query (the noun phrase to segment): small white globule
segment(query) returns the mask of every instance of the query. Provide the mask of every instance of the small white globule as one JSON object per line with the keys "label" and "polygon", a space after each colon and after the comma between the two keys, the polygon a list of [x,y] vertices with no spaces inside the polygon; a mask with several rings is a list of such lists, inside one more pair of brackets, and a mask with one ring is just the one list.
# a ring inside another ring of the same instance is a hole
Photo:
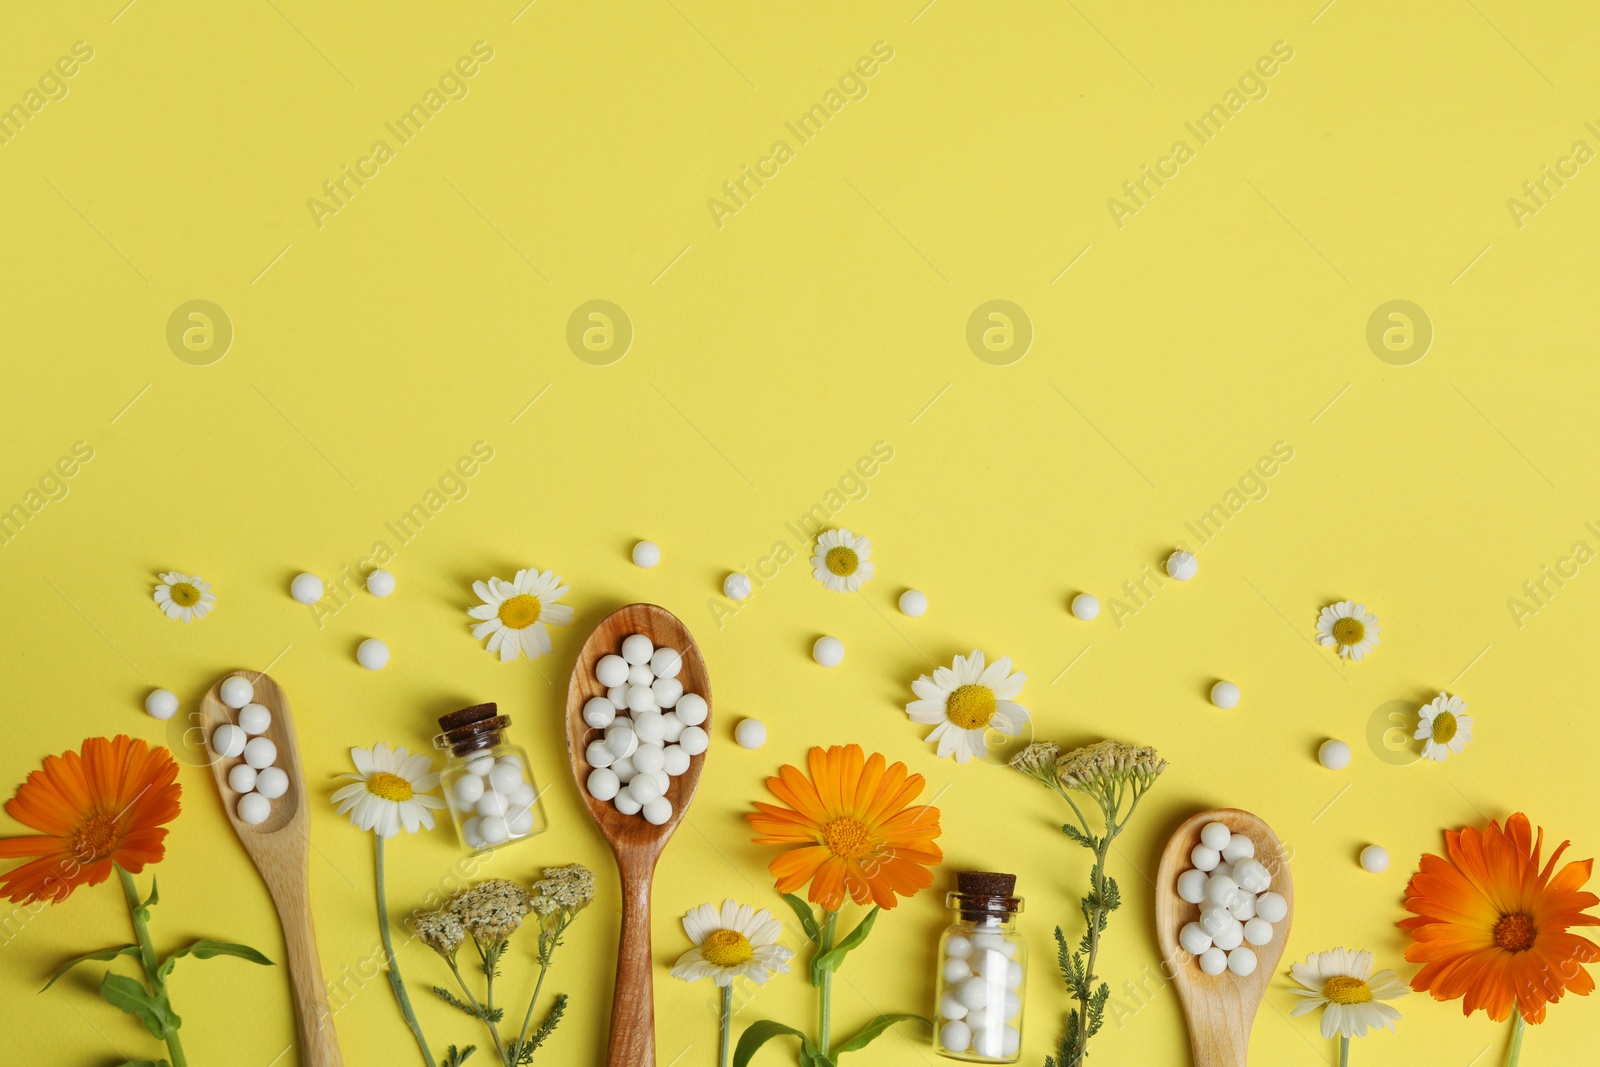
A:
{"label": "small white globule", "polygon": [[677,718],[685,727],[700,726],[705,722],[708,714],[708,704],[702,696],[692,693],[685,693],[679,700],[674,710]]}
{"label": "small white globule", "polygon": [[690,765],[690,756],[678,744],[673,744],[666,747],[663,752],[663,769],[669,776],[676,777],[684,773]]}
{"label": "small white globule", "polygon": [[583,707],[582,716],[586,724],[593,729],[604,730],[616,719],[617,709],[606,697],[593,697],[588,700]]}
{"label": "small white globule", "polygon": [[1200,835],[1201,843],[1219,853],[1226,847],[1232,835],[1232,830],[1223,822],[1211,822],[1202,827]]}
{"label": "small white globule", "polygon": [[658,647],[651,656],[650,667],[654,675],[658,678],[674,678],[680,673],[682,666],[682,659],[677,650],[669,647]]}
{"label": "small white globule", "polygon": [[1180,929],[1178,939],[1182,948],[1191,955],[1198,956],[1213,946],[1213,937],[1198,922],[1190,922]]}
{"label": "small white globule", "polygon": [[237,793],[242,794],[248,793],[254,790],[258,772],[247,764],[241,763],[230,769],[227,778],[230,789]]}
{"label": "small white globule", "polygon": [[645,569],[653,568],[658,565],[661,559],[661,549],[656,543],[646,540],[637,542],[633,547],[631,555],[634,563],[638,566]]}
{"label": "small white globule", "polygon": [[248,825],[258,825],[262,823],[270,816],[271,810],[270,800],[265,796],[257,792],[252,792],[239,797],[235,810],[240,821]]}
{"label": "small white globule", "polygon": [[1377,845],[1367,845],[1360,854],[1360,863],[1363,869],[1370,873],[1376,874],[1385,871],[1389,865],[1389,856],[1387,851],[1384,847]]}
{"label": "small white globule", "polygon": [[1081,621],[1091,621],[1097,617],[1101,609],[1100,600],[1094,595],[1084,592],[1076,595],[1071,603],[1071,611],[1075,618]]}
{"label": "small white globule", "polygon": [[675,712],[667,712],[662,715],[663,730],[662,743],[669,745],[677,744],[685,725]]}
{"label": "small white globule", "polygon": [[610,801],[616,797],[620,788],[620,783],[615,773],[606,767],[597,767],[590,772],[586,782],[587,789],[592,797],[600,801]]}
{"label": "small white globule", "polygon": [[1328,739],[1321,744],[1318,751],[1318,758],[1321,765],[1330,770],[1340,770],[1348,766],[1352,758],[1351,749],[1347,742],[1337,739]]}
{"label": "small white globule", "polygon": [[813,659],[820,665],[826,668],[836,667],[842,663],[845,656],[845,649],[843,644],[838,638],[831,636],[823,636],[814,643],[813,650]]}
{"label": "small white globule", "polygon": [[1187,903],[1194,904],[1201,904],[1206,898],[1206,885],[1207,877],[1206,872],[1196,869],[1191,869],[1184,872],[1179,876],[1176,887],[1179,897]]}
{"label": "small white globule", "polygon": [[172,718],[176,713],[179,707],[179,701],[177,697],[172,691],[165,689],[155,689],[146,698],[144,705],[145,709],[149,715],[158,720],[167,720]]}
{"label": "small white globule", "polygon": [[658,710],[654,695],[650,688],[642,685],[630,684],[626,690],[626,696],[627,706],[630,712],[639,713]]}
{"label": "small white globule", "polygon": [[1198,961],[1201,969],[1207,975],[1219,975],[1227,969],[1228,963],[1227,953],[1214,946],[1201,953]]}
{"label": "small white globule", "polygon": [[915,618],[923,616],[928,608],[928,598],[922,591],[914,589],[908,589],[900,595],[898,602],[899,608],[904,615]]}
{"label": "small white globule", "polygon": [[219,691],[219,697],[226,706],[233,709],[239,709],[243,707],[254,699],[253,686],[249,680],[241,676],[235,675],[227,678],[222,682]]}
{"label": "small white globule", "polygon": [[1287,916],[1288,906],[1286,899],[1280,894],[1272,891],[1259,895],[1256,904],[1257,917],[1269,923],[1275,923],[1281,921]]}
{"label": "small white globule", "polygon": [[642,804],[642,813],[646,821],[654,825],[663,825],[671,819],[673,812],[673,808],[670,800],[663,796]]}
{"label": "small white globule", "polygon": [[611,654],[601,658],[596,665],[595,675],[600,684],[609,688],[625,685],[628,678],[629,663],[619,655]]}
{"label": "small white globule", "polygon": [[632,634],[623,639],[621,646],[622,657],[630,666],[647,664],[654,652],[654,644],[648,636],[641,634]]}
{"label": "small white globule", "polygon": [[1273,928],[1272,923],[1258,916],[1247,921],[1244,927],[1244,939],[1246,943],[1255,946],[1265,945],[1271,941],[1273,934]]}
{"label": "small white globule", "polygon": [[1240,691],[1237,685],[1231,681],[1223,680],[1214,684],[1210,693],[1210,699],[1214,706],[1223,710],[1230,710],[1238,705],[1240,701]]}
{"label": "small white globule", "polygon": [[685,728],[679,740],[679,747],[686,753],[691,756],[699,755],[705,752],[709,746],[709,736],[703,728],[698,726],[690,726]]}
{"label": "small white globule", "polygon": [[243,753],[248,739],[243,730],[236,725],[230,723],[218,726],[212,733],[212,747],[218,756],[225,758],[235,758]]}
{"label": "small white globule", "polygon": [[507,821],[503,815],[485,815],[480,818],[478,830],[483,840],[490,845],[500,844],[510,838],[510,828]]}
{"label": "small white globule", "polygon": [[1179,550],[1171,554],[1165,562],[1165,568],[1169,576],[1178,581],[1189,581],[1197,574],[1198,566],[1197,558],[1190,552]]}
{"label": "small white globule", "polygon": [[1237,864],[1240,860],[1255,857],[1255,845],[1253,839],[1245,835],[1236,833],[1231,836],[1227,846],[1222,851],[1222,860],[1232,864]]}
{"label": "small white globule", "polygon": [[665,719],[661,712],[653,710],[644,710],[633,715],[633,729],[642,744],[658,744],[662,742],[665,734]]}
{"label": "small white globule", "polygon": [[303,605],[313,605],[322,599],[324,592],[324,584],[318,576],[308,573],[300,573],[292,580],[290,588],[291,595],[294,600]]}
{"label": "small white globule", "polygon": [[459,804],[469,808],[474,807],[485,791],[485,782],[482,777],[472,774],[466,774],[455,781],[452,790],[454,797]]}
{"label": "small white globule", "polygon": [[251,703],[240,709],[238,715],[238,724],[248,736],[256,736],[264,733],[271,727],[272,717],[269,709],[259,703]]}
{"label": "small white globule", "polygon": [[1194,847],[1191,852],[1190,858],[1191,864],[1194,868],[1203,872],[1209,872],[1215,870],[1221,860],[1219,850],[1210,848],[1202,844]]}
{"label": "small white globule", "polygon": [[684,693],[682,683],[675,678],[656,678],[650,686],[658,707],[665,709],[673,708]]}
{"label": "small white globule", "polygon": [[638,801],[634,800],[631,794],[626,790],[621,790],[616,795],[613,802],[617,811],[625,815],[638,815],[643,807]]}
{"label": "small white globule", "polygon": [[1250,975],[1255,971],[1258,965],[1258,956],[1252,949],[1241,946],[1237,946],[1228,952],[1228,969],[1234,974],[1241,977]]}
{"label": "small white globule", "polygon": [[361,666],[370,671],[376,671],[385,667],[390,662],[390,651],[385,642],[375,638],[369,638],[361,642],[358,646],[356,654],[356,659]]}
{"label": "small white globule", "polygon": [[257,772],[255,783],[255,792],[269,799],[276,799],[282,796],[288,791],[289,783],[287,772],[278,766],[270,766]]}
{"label": "small white globule", "polygon": [[735,740],[742,747],[750,750],[759,749],[767,740],[767,730],[764,724],[758,719],[748,718],[741,721],[735,729]]}
{"label": "small white globule", "polygon": [[497,791],[508,794],[512,792],[517,786],[523,783],[521,768],[517,765],[504,762],[497,762],[490,772],[489,777],[490,785]]}
{"label": "small white globule", "polygon": [[370,594],[379,598],[386,598],[394,592],[396,587],[396,578],[389,570],[379,568],[374,570],[367,575],[365,585]]}
{"label": "small white globule", "polygon": [[649,773],[664,769],[665,763],[665,750],[662,745],[655,743],[646,744],[642,742],[632,757],[634,767],[637,772]]}
{"label": "small white globule", "polygon": [[745,575],[734,571],[726,577],[723,584],[723,591],[725,596],[734,601],[742,601],[748,598],[753,592],[753,587],[749,578]]}
{"label": "small white globule", "polygon": [[603,739],[597,739],[588,743],[585,749],[585,757],[590,766],[598,768],[609,767],[615,762],[616,758]]}

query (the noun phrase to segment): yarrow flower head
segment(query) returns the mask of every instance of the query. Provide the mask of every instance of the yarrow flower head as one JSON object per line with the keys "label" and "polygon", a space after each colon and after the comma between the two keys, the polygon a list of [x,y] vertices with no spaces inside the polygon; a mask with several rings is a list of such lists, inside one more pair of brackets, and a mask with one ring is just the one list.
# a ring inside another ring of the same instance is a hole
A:
{"label": "yarrow flower head", "polygon": [[506,879],[492,879],[476,885],[452,898],[448,907],[468,933],[482,946],[504,941],[519,929],[523,918],[532,908],[532,900],[527,890],[517,883]]}
{"label": "yarrow flower head", "polygon": [[1110,798],[1121,785],[1132,785],[1138,796],[1168,767],[1166,761],[1158,757],[1155,748],[1105,740],[1070,752],[1056,761],[1056,776],[1064,788],[1078,790],[1099,798]]}
{"label": "yarrow flower head", "polygon": [[1009,766],[1018,771],[1048,784],[1055,779],[1055,766],[1060,753],[1059,746],[1052,742],[1036,742],[1027,746],[1009,761]]}
{"label": "yarrow flower head", "polygon": [[418,939],[446,958],[453,958],[466,936],[466,931],[459,917],[449,907],[417,916],[412,927]]}
{"label": "yarrow flower head", "polygon": [[593,901],[595,884],[593,872],[580,863],[562,867],[545,869],[541,878],[532,884],[532,909],[542,917],[561,912],[576,913]]}

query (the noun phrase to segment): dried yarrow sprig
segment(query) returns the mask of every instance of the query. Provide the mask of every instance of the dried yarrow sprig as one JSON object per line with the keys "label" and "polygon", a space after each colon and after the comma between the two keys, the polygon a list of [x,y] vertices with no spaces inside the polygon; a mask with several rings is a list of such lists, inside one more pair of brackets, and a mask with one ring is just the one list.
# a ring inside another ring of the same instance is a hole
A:
{"label": "dried yarrow sprig", "polygon": [[[517,1067],[530,1063],[537,1049],[550,1037],[564,1013],[568,996],[558,993],[543,1020],[534,1028],[533,1015],[555,950],[568,926],[594,898],[594,876],[586,867],[575,865],[546,869],[530,889],[504,878],[481,882],[451,897],[441,909],[416,916],[412,924],[418,939],[447,962],[462,995],[440,985],[433,988],[439,998],[485,1024],[504,1067]],[[537,916],[539,934],[537,951],[538,977],[521,1028],[509,1041],[499,1031],[505,1009],[494,1004],[494,983],[510,940],[531,911]],[[480,957],[484,994],[481,999],[473,992],[456,959],[461,945],[471,943]],[[461,1063],[473,1049],[469,1047],[458,1054],[451,1048],[452,1063]]]}
{"label": "dried yarrow sprig", "polygon": [[[1046,742],[1031,744],[1009,762],[1013,768],[1055,791],[1067,802],[1078,822],[1062,824],[1062,833],[1094,854],[1089,890],[1080,903],[1086,926],[1077,948],[1072,950],[1061,927],[1057,926],[1058,968],[1077,1006],[1067,1017],[1055,1057],[1047,1057],[1047,1067],[1083,1067],[1089,1039],[1101,1028],[1110,986],[1095,971],[1101,937],[1110,913],[1121,904],[1117,882],[1104,871],[1112,843],[1128,824],[1140,800],[1168,765],[1152,748],[1107,740],[1061,755],[1058,745]],[[1073,792],[1085,794],[1099,806],[1102,828],[1097,830],[1073,796]]]}

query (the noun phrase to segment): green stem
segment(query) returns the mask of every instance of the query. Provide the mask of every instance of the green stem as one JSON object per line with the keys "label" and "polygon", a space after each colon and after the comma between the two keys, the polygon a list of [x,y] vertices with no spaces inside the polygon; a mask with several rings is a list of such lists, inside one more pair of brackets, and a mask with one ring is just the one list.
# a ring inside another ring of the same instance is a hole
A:
{"label": "green stem", "polygon": [[386,958],[389,981],[408,1026],[415,1040],[427,1067],[437,1066],[426,1042],[406,991],[393,948],[386,899],[384,837],[374,834],[376,843],[375,866],[376,899],[381,939]]}
{"label": "green stem", "polygon": [[[539,958],[539,974],[516,1042],[513,1049],[517,1056],[521,1056],[528,1032],[553,953],[553,945],[546,949],[546,935],[541,931]],[[514,1067],[514,1063],[507,1066]]]}
{"label": "green stem", "polygon": [[[818,1047],[822,1056],[826,1058],[830,1055],[831,1035],[831,1002],[832,972],[831,968],[824,968],[819,977],[819,1022]],[[826,912],[826,918],[816,952],[820,956],[832,950],[835,941],[838,913],[830,910]]]}
{"label": "green stem", "polygon": [[719,1067],[728,1067],[730,1060],[731,1048],[732,998],[733,994],[731,984],[722,987],[720,1020]]}
{"label": "green stem", "polygon": [[1077,1008],[1079,1047],[1072,1051],[1073,1058],[1065,1067],[1080,1067],[1086,1056],[1086,1049],[1089,1032],[1089,1009],[1096,975],[1094,970],[1098,952],[1100,937],[1106,914],[1103,903],[1106,877],[1105,867],[1111,843],[1118,828],[1111,820],[1111,813],[1107,812],[1107,831],[1094,853],[1096,859],[1092,884],[1092,891],[1098,903],[1089,919],[1089,949],[1085,962],[1084,982]]}
{"label": "green stem", "polygon": [[1341,1036],[1340,1040],[1339,1067],[1348,1067],[1349,1059],[1349,1038],[1345,1036]]}
{"label": "green stem", "polygon": [[483,971],[486,977],[486,999],[480,1010],[483,1014],[483,1021],[490,1032],[493,1043],[503,1063],[510,1064],[496,1023],[492,1021],[493,1003],[493,978],[498,959],[503,949],[504,942],[495,943],[487,952],[474,938],[473,942],[483,962]]}
{"label": "green stem", "polygon": [[1525,1020],[1519,1009],[1514,1007],[1514,1020],[1513,1031],[1505,1067],[1516,1067],[1520,1059],[1521,1049],[1525,1028]]}
{"label": "green stem", "polygon": [[[146,914],[140,901],[136,885],[131,874],[118,865],[114,865],[121,883],[138,945],[141,965],[153,997],[164,998],[163,983],[158,975],[159,965],[148,930]],[[177,1032],[174,1028],[166,1031],[164,1037],[171,1059],[172,1067],[187,1067],[187,1060]]]}

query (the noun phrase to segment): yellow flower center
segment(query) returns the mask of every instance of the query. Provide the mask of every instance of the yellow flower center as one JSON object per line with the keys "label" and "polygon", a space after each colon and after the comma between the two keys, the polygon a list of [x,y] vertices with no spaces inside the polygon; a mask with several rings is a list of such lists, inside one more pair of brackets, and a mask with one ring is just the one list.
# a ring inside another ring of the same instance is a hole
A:
{"label": "yellow flower center", "polygon": [[172,601],[181,607],[193,607],[201,601],[201,594],[198,588],[192,584],[185,582],[171,584],[169,594]]}
{"label": "yellow flower center", "polygon": [[860,561],[858,555],[854,549],[844,546],[837,546],[828,551],[825,558],[826,567],[832,574],[842,577],[848,577],[857,571]]}
{"label": "yellow flower center", "polygon": [[947,719],[961,729],[974,730],[987,727],[996,713],[996,697],[989,687],[977,684],[968,684],[958,688],[947,699],[946,709]]}
{"label": "yellow flower center", "polygon": [[521,594],[509,598],[502,602],[498,611],[499,620],[507,627],[513,629],[524,629],[539,620],[543,608],[537,597],[531,594]]}
{"label": "yellow flower center", "polygon": [[377,772],[366,780],[366,789],[372,794],[388,801],[401,802],[411,800],[414,794],[411,783],[401,776],[387,772]]}
{"label": "yellow flower center", "polygon": [[1532,947],[1536,939],[1537,931],[1531,917],[1520,913],[1505,914],[1496,924],[1493,931],[1493,937],[1496,944],[1510,952],[1517,953],[1526,951]]}
{"label": "yellow flower center", "polygon": [[742,933],[729,929],[718,929],[709,934],[701,945],[701,954],[706,961],[720,967],[731,967],[745,963],[753,957],[754,951],[748,939]]}
{"label": "yellow flower center", "polygon": [[120,836],[117,818],[110,813],[100,813],[92,816],[72,833],[71,848],[73,858],[79,863],[85,865],[96,862],[113,852]]}
{"label": "yellow flower center", "polygon": [[859,858],[867,853],[871,847],[871,837],[869,831],[860,821],[847,816],[833,819],[824,826],[824,837],[827,847],[837,856],[848,859]]}
{"label": "yellow flower center", "polygon": [[1350,646],[1358,644],[1365,638],[1365,626],[1361,620],[1349,616],[1338,618],[1332,628],[1332,634],[1336,642],[1342,645]]}
{"label": "yellow flower center", "polygon": [[1456,736],[1458,729],[1458,721],[1455,715],[1449,712],[1440,712],[1432,719],[1432,741],[1442,744],[1446,744]]}
{"label": "yellow flower center", "polygon": [[1371,989],[1365,980],[1349,976],[1334,976],[1327,980],[1322,991],[1323,996],[1332,1003],[1342,1005],[1360,1004],[1370,1002],[1373,998]]}

